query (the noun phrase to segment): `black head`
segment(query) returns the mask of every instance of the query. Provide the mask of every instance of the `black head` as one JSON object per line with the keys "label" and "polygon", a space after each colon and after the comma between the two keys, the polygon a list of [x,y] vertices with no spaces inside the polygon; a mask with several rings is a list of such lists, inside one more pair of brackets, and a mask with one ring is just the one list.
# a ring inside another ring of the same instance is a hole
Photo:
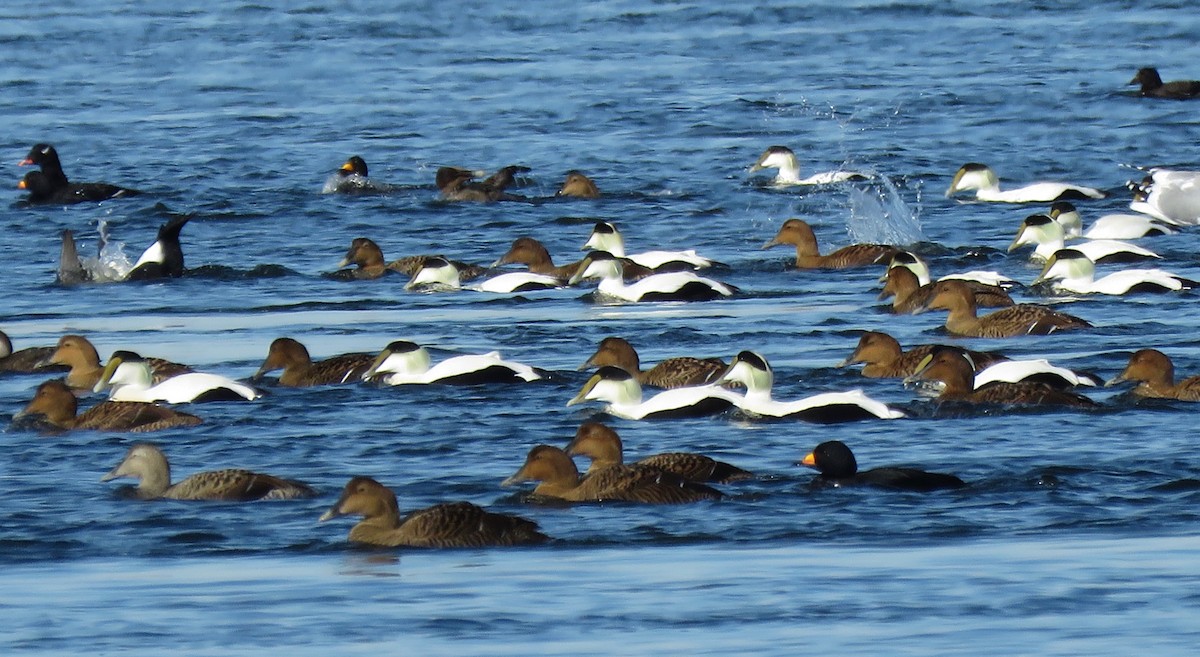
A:
{"label": "black head", "polygon": [[856,460],[850,448],[840,441],[833,440],[821,443],[802,461],[803,465],[816,468],[822,475],[833,478],[843,478],[852,477],[857,471],[857,465]]}
{"label": "black head", "polygon": [[361,157],[356,155],[349,158],[339,169],[339,175],[345,177],[345,176],[356,175],[363,177],[368,177],[368,168],[366,163]]}

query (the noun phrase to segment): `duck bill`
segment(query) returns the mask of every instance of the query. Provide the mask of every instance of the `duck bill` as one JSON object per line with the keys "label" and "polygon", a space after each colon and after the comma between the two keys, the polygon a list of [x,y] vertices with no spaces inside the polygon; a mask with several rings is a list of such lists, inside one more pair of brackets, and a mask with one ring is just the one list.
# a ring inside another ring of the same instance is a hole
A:
{"label": "duck bill", "polygon": [[766,250],[782,244],[777,237],[770,240],[763,244],[760,250]]}
{"label": "duck bill", "polygon": [[93,387],[92,391],[96,393],[102,392],[110,385],[111,379],[115,372],[122,362],[121,358],[110,358],[97,382]]}
{"label": "duck bill", "polygon": [[801,465],[809,467],[816,467],[815,453],[810,452],[800,461],[798,463]]}
{"label": "duck bill", "polygon": [[340,509],[342,502],[340,498],[336,503],[327,510],[318,518],[318,522],[324,522],[344,515]]}
{"label": "duck bill", "polygon": [[503,487],[508,487],[527,481],[528,479],[525,473],[525,467],[523,466],[517,472],[502,481],[500,485]]}
{"label": "duck bill", "polygon": [[1025,234],[1025,230],[1023,227],[1018,233],[1014,239],[1007,248],[1007,252],[1011,253],[1019,247],[1026,243],[1024,240]]}
{"label": "duck bill", "polygon": [[352,172],[354,171],[354,165],[348,161],[342,165],[339,170],[343,171]]}
{"label": "duck bill", "polygon": [[923,375],[925,371],[929,367],[933,360],[933,356],[931,353],[921,360],[916,367],[916,371],[911,375],[902,379],[902,384],[906,386],[916,384],[925,381]]}
{"label": "duck bill", "polygon": [[100,482],[106,482],[126,476],[122,470],[123,462],[122,462],[100,478]]}
{"label": "duck bill", "polygon": [[1104,383],[1104,387],[1111,387],[1122,383],[1126,381],[1126,372],[1122,372],[1122,373],[1110,379]]}
{"label": "duck bill", "polygon": [[255,382],[260,381],[268,373],[278,368],[274,366],[268,361],[263,364],[250,378],[250,381]]}
{"label": "duck bill", "polygon": [[943,195],[948,198],[958,191],[958,186],[962,178],[964,173],[962,169],[960,169],[953,179],[951,184]]}
{"label": "duck bill", "polygon": [[25,158],[18,163],[19,166],[29,166],[34,165],[34,162],[30,159],[29,158]]}
{"label": "duck bill", "polygon": [[346,267],[351,264],[349,258],[344,258],[337,263],[336,268],[339,269]]}
{"label": "duck bill", "polygon": [[600,375],[593,375],[585,384],[577,395],[567,402],[566,406],[570,407],[586,401],[588,395],[600,380]]}
{"label": "duck bill", "polygon": [[17,189],[21,190],[25,190],[28,187],[25,180],[23,179],[18,182]]}
{"label": "duck bill", "polygon": [[392,353],[386,349],[378,355],[367,370],[363,373],[362,378],[364,380],[368,380],[375,375],[383,364]]}
{"label": "duck bill", "polygon": [[588,268],[592,262],[590,258],[585,257],[576,270],[568,280],[566,285],[571,286],[577,284],[584,279]]}

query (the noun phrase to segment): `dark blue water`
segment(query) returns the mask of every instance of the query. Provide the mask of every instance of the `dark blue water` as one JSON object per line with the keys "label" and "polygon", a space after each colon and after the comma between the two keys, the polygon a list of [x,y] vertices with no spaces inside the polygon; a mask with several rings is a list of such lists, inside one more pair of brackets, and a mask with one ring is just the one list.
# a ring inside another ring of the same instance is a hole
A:
{"label": "dark blue water", "polygon": [[[1070,3],[1055,8],[970,3],[765,3],[743,8],[712,2],[405,6],[377,2],[265,5],[221,1],[201,10],[164,10],[153,4],[74,2],[0,9],[0,112],[12,186],[26,171],[15,166],[34,142],[55,143],[70,177],[136,186],[145,196],[95,205],[25,208],[16,189],[0,212],[4,291],[0,325],[20,347],[52,343],[65,332],[89,335],[103,356],[122,347],[242,378],[257,369],[274,337],[295,336],[318,358],[408,339],[448,352],[500,351],[558,374],[552,381],[515,388],[282,388],[257,403],[200,405],[204,426],[152,436],[171,457],[175,475],[237,465],[303,479],[323,490],[318,500],[259,504],[132,503],[99,482],[134,438],[95,431],[48,436],[9,428],[0,479],[0,623],[5,654],[720,654],[1193,654],[1197,642],[1200,469],[1188,403],[1134,404],[1117,390],[1088,391],[1104,410],[941,415],[894,380],[869,380],[833,366],[853,350],[859,329],[886,329],[906,345],[941,340],[942,314],[895,317],[877,307],[878,268],[830,273],[789,271],[787,252],[758,250],[788,216],[810,220],[826,248],[867,240],[918,241],[936,273],[993,268],[1028,283],[1038,270],[1005,250],[1024,216],[1046,208],[956,203],[941,195],[965,161],[988,162],[1008,184],[1059,179],[1110,189],[1111,199],[1081,205],[1085,223],[1128,204],[1126,164],[1196,166],[1197,104],[1140,100],[1125,85],[1139,66],[1158,65],[1166,79],[1198,77],[1200,21],[1190,3]],[[564,444],[596,406],[564,407],[587,376],[574,370],[610,334],[629,337],[648,364],[679,354],[725,356],[754,348],[775,365],[778,399],[856,387],[910,412],[912,419],[831,426],[718,418],[657,422],[612,421],[631,455],[700,450],[761,474],[727,489],[729,500],[683,507],[542,507],[499,485],[535,443]],[[693,248],[730,266],[717,275],[745,292],[734,300],[698,304],[596,305],[576,288],[518,296],[406,293],[401,278],[345,283],[326,278],[355,236],[372,237],[390,258],[432,252],[488,264],[521,234],[539,238],[561,263],[576,257],[596,218],[618,223],[632,249]],[[460,498],[536,519],[557,541],[535,549],[430,552],[361,550],[344,542],[351,522],[314,522],[354,474],[372,475],[395,490],[404,509]],[[1098,325],[1087,333],[963,343],[1114,376],[1137,347],[1158,347],[1173,357],[1180,375],[1200,372],[1195,294],[1074,300],[1067,309]],[[190,275],[171,282],[58,288],[53,282],[60,230],[74,229],[86,254],[94,254],[101,220],[134,259],[171,213],[195,213],[182,235]],[[850,443],[864,467],[904,462],[959,474],[970,487],[926,496],[861,490],[810,491],[798,458],[827,438]],[[591,174],[603,199],[478,205],[440,203],[431,181],[439,165],[493,168],[514,163],[531,167],[520,193],[549,198],[570,168]],[[878,183],[778,190],[745,170],[772,143],[793,147],[807,173],[843,167],[879,173]],[[319,195],[326,177],[353,153],[367,159],[374,179],[400,186],[389,196]],[[1197,279],[1195,231],[1142,241],[1165,257],[1161,266]],[[0,411],[11,415],[28,401],[39,377],[0,378]]]}

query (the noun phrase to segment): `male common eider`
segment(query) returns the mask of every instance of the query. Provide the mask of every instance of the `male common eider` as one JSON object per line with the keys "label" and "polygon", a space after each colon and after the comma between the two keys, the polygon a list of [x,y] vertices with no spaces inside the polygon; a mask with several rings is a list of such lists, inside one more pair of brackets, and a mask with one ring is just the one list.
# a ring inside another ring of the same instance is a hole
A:
{"label": "male common eider", "polygon": [[740,395],[715,385],[692,386],[669,389],[659,393],[643,402],[641,388],[634,376],[618,367],[604,366],[591,376],[577,395],[568,402],[567,406],[575,405],[587,400],[607,401],[605,412],[615,416],[633,420],[678,417],[697,417],[721,413],[736,405],[742,399]]}
{"label": "male common eider", "polygon": [[686,271],[652,274],[627,285],[624,280],[624,266],[621,260],[604,251],[593,251],[586,256],[568,283],[573,285],[586,278],[599,278],[598,294],[603,297],[632,302],[663,301],[703,301],[732,296],[737,289],[729,285]]}
{"label": "male common eider", "polygon": [[967,163],[958,169],[944,196],[949,197],[960,191],[976,190],[975,199],[979,201],[1017,203],[1050,202],[1059,200],[1096,199],[1104,198],[1106,194],[1102,191],[1088,187],[1056,182],[1042,182],[1007,191],[1001,191],[996,174],[988,166],[978,163]]}
{"label": "male common eider", "polygon": [[958,401],[979,404],[1059,405],[1088,408],[1097,407],[1097,403],[1084,396],[1039,382],[1019,382],[995,381],[976,388],[974,381],[975,374],[971,363],[959,350],[953,348],[937,349],[924,359],[918,371],[904,380],[904,384],[919,386],[923,394],[934,396],[940,401]]}
{"label": "male common eider", "polygon": [[[70,368],[65,378],[66,384],[74,389],[91,391],[100,379],[103,371],[98,353],[94,346],[86,337],[79,335],[66,335],[60,338],[53,353],[41,363],[66,366]],[[155,382],[160,382],[172,376],[193,371],[187,366],[156,358],[145,358],[153,373]]]}
{"label": "male common eider", "polygon": [[150,402],[163,401],[174,404],[194,402],[246,400],[251,401],[260,397],[261,393],[252,387],[219,375],[197,372],[182,373],[155,383],[149,363],[136,353],[122,350],[111,355],[93,391],[98,393],[110,387],[109,400],[121,402]]}
{"label": "male common eider", "polygon": [[1198,287],[1200,283],[1180,277],[1160,269],[1128,269],[1115,272],[1098,279],[1094,277],[1095,265],[1085,254],[1073,248],[1066,248],[1055,252],[1046,263],[1042,271],[1032,284],[1048,282],[1055,291],[1077,294],[1097,294],[1122,295],[1133,292],[1169,292]]}
{"label": "male common eider", "polygon": [[503,360],[498,351],[450,357],[433,366],[427,349],[409,341],[394,341],[386,346],[363,375],[364,380],[379,380],[388,385],[419,384],[446,384],[469,385],[487,383],[507,383],[536,381],[543,378],[533,367],[516,362]]}
{"label": "male common eider", "polygon": [[861,173],[846,171],[832,171],[815,174],[805,178],[800,178],[800,167],[793,151],[789,147],[775,145],[766,149],[754,164],[750,167],[749,172],[753,173],[763,169],[775,168],[779,171],[772,182],[777,185],[819,185],[830,184],[854,180],[864,180],[870,176]]}
{"label": "male common eider", "polygon": [[[1014,239],[1008,248],[1010,253],[1020,246],[1031,244],[1036,245],[1032,259],[1043,261],[1065,246],[1065,234],[1063,226],[1045,214],[1035,214],[1027,217],[1022,223]],[[1133,244],[1112,240],[1083,240],[1072,244],[1072,248],[1084,254],[1095,263],[1129,262],[1149,258],[1160,258],[1158,254]]]}

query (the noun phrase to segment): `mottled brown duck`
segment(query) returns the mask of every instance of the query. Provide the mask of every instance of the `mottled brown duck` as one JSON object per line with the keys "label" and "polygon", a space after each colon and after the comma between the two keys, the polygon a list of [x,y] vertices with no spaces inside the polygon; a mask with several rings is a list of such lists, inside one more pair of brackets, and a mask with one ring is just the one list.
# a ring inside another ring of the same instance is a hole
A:
{"label": "mottled brown duck", "polygon": [[713,488],[658,470],[617,465],[599,470],[581,478],[573,461],[562,449],[547,445],[538,445],[530,451],[524,464],[517,472],[501,484],[506,486],[525,481],[539,481],[534,494],[573,502],[614,500],[658,504],[674,504],[719,499],[723,495]]}
{"label": "mottled brown duck", "polygon": [[23,410],[14,416],[13,421],[27,419],[38,421],[59,430],[91,430],[147,432],[200,424],[203,420],[195,416],[151,403],[103,401],[77,416],[78,401],[71,389],[59,379],[43,382],[37,389],[33,398]]}
{"label": "mottled brown duck", "polygon": [[364,517],[350,530],[348,538],[352,542],[389,547],[455,548],[460,547],[510,546],[545,542],[549,538],[539,531],[536,523],[520,517],[490,512],[469,502],[442,503],[401,516],[396,496],[392,491],[370,477],[356,476],[347,483],[339,499],[318,520],[323,522],[343,515],[360,515]]}
{"label": "mottled brown duck", "polygon": [[1043,335],[1058,331],[1092,327],[1090,323],[1080,318],[1057,311],[1047,306],[1032,304],[1018,304],[981,317],[977,317],[977,307],[972,290],[965,282],[957,280],[944,280],[934,284],[936,292],[926,308],[949,310],[945,325],[947,330],[956,335],[993,338],[1026,335]]}
{"label": "mottled brown duck", "polygon": [[1142,349],[1133,354],[1124,370],[1118,375],[1106,383],[1107,387],[1127,381],[1139,382],[1132,390],[1133,394],[1141,397],[1173,399],[1184,401],[1200,401],[1200,376],[1191,376],[1175,384],[1174,367],[1170,358],[1160,351],[1153,349]]}
{"label": "mottled brown duck", "polygon": [[[901,378],[909,376],[916,372],[921,361],[942,345],[930,344],[918,345],[907,351],[903,351],[901,346],[895,338],[883,332],[869,331],[862,334],[854,352],[837,366],[844,367],[858,363],[865,363],[861,371],[862,375],[871,378]],[[964,350],[974,364],[976,372],[991,365],[1009,359],[1000,353]]]}
{"label": "mottled brown duck", "polygon": [[307,498],[318,494],[313,488],[301,482],[241,469],[225,469],[194,474],[172,485],[169,463],[162,451],[155,444],[139,443],[130,447],[121,463],[101,478],[102,482],[124,477],[137,479],[138,483],[134,492],[139,499],[204,500],[219,501],[244,501]]}
{"label": "mottled brown duck", "polygon": [[782,226],[775,237],[761,247],[765,249],[780,245],[794,245],[796,249],[795,267],[801,269],[840,269],[864,266],[888,261],[899,250],[893,246],[876,244],[854,244],[840,249],[828,255],[820,254],[815,234],[809,224],[799,219],[789,219]]}
{"label": "mottled brown duck", "polygon": [[257,381],[271,371],[283,369],[278,384],[290,387],[297,387],[358,382],[374,361],[376,354],[364,353],[352,353],[339,355],[317,362],[313,362],[306,348],[296,340],[285,336],[272,341],[267,358],[251,379]]}
{"label": "mottled brown duck", "polygon": [[[921,285],[917,276],[910,268],[902,266],[889,267],[886,276],[886,283],[878,298],[882,300],[892,297],[892,311],[898,314],[908,314],[922,312],[934,296],[936,283]],[[971,289],[977,307],[1008,307],[1014,305],[1013,299],[1000,287],[972,281],[961,281]]]}
{"label": "mottled brown duck", "polygon": [[981,404],[1034,405],[1059,405],[1086,408],[1096,407],[1097,403],[1087,397],[1041,383],[1012,383],[999,381],[988,383],[976,389],[974,385],[974,371],[971,364],[961,352],[954,348],[944,348],[936,350],[924,359],[918,371],[904,380],[906,384],[932,384],[934,390],[940,390],[935,398],[941,401],[956,401]]}
{"label": "mottled brown duck", "polygon": [[633,346],[623,338],[612,336],[603,339],[594,354],[577,369],[582,370],[592,367],[614,366],[624,370],[632,375],[642,384],[666,389],[707,384],[716,381],[728,366],[719,358],[676,357],[665,359],[646,371],[641,371],[639,357]]}
{"label": "mottled brown duck", "polygon": [[566,178],[557,195],[563,196],[592,199],[600,198],[600,191],[593,181],[587,176],[581,172],[576,170],[571,170],[566,174]]}
{"label": "mottled brown duck", "polygon": [[[642,458],[631,465],[637,467],[648,467],[677,475],[690,481],[706,483],[725,483],[753,478],[753,473],[701,454],[677,452],[670,452]],[[575,436],[565,449],[569,456],[583,456],[592,460],[587,475],[612,466],[623,465],[623,444],[617,432],[605,425],[595,422],[585,422],[579,427]]]}
{"label": "mottled brown duck", "polygon": [[[103,370],[97,350],[87,338],[79,335],[64,335],[58,342],[54,351],[43,363],[48,364],[62,365],[70,368],[65,378],[66,384],[75,390],[91,390],[101,378]],[[144,359],[150,366],[155,383],[160,383],[165,379],[193,371],[190,367],[161,359],[152,357]]]}

